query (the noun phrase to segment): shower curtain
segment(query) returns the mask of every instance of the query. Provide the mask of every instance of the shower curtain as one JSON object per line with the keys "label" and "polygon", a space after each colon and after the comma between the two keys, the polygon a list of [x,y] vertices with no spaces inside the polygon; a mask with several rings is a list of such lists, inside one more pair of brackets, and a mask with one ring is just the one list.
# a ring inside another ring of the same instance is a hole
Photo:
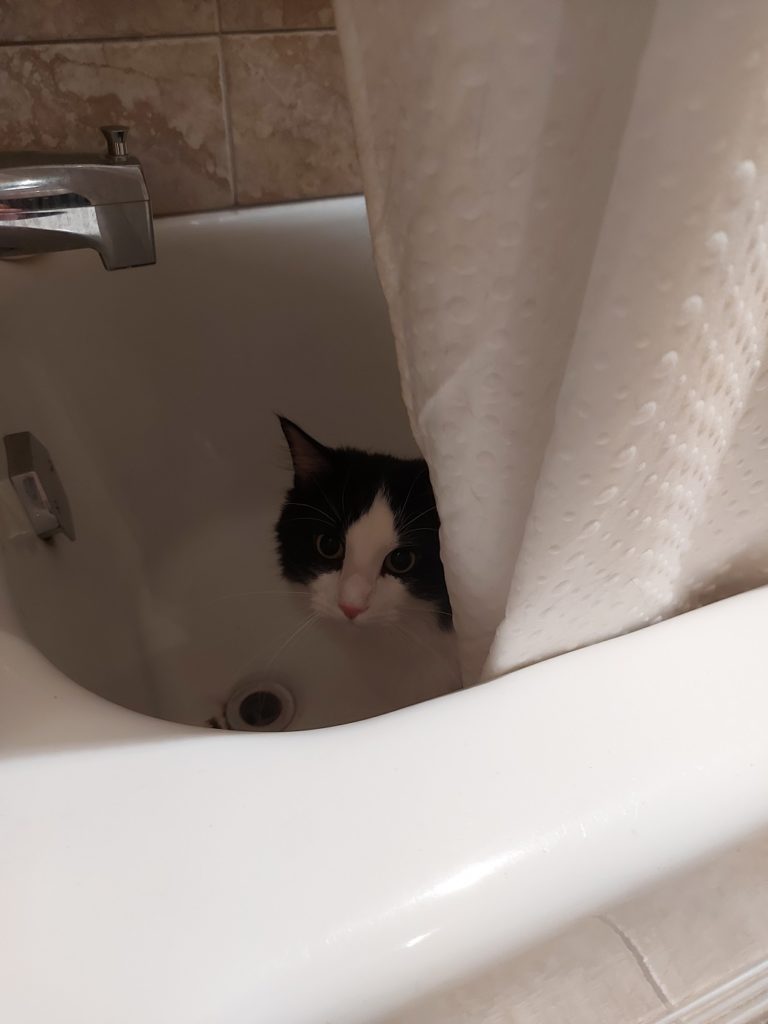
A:
{"label": "shower curtain", "polygon": [[442,522],[441,543],[467,684],[559,653],[623,633],[768,580],[768,374],[762,369],[768,302],[768,2],[756,0],[335,0],[377,264],[391,313],[406,404],[414,433],[428,461]]}

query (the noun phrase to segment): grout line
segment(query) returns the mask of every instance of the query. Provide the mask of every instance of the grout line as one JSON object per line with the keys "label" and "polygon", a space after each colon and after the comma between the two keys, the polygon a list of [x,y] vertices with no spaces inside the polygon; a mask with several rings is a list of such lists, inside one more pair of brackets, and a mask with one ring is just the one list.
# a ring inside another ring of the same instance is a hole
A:
{"label": "grout line", "polygon": [[230,179],[232,194],[232,202],[235,207],[238,203],[238,186],[233,133],[232,128],[231,109],[228,76],[228,69],[222,36],[218,35],[218,51],[220,84],[222,99],[225,141],[229,164]]}
{"label": "grout line", "polygon": [[220,34],[228,36],[246,36],[287,35],[301,34],[318,35],[335,34],[336,30],[335,26],[330,26],[326,27],[319,27],[288,29],[277,29],[245,30],[241,29],[223,30]]}
{"label": "grout line", "polygon": [[650,967],[649,963],[640,950],[619,925],[615,923],[609,915],[599,915],[599,919],[615,933],[632,957],[648,983],[664,1006],[670,1008],[670,1001]]}
{"label": "grout line", "polygon": [[29,48],[45,46],[54,46],[119,43],[132,42],[136,43],[165,42],[177,40],[207,40],[223,36],[254,36],[308,34],[327,34],[336,32],[335,26],[323,27],[280,29],[224,30],[220,29],[213,32],[195,33],[182,31],[170,34],[150,35],[129,35],[102,37],[43,38],[32,40],[0,40],[0,50],[7,48]]}
{"label": "grout line", "polygon": [[44,46],[51,46],[91,44],[97,44],[101,45],[111,43],[138,42],[171,41],[177,39],[198,39],[203,40],[215,38],[217,33],[213,32],[199,33],[187,32],[176,32],[178,33],[146,36],[142,35],[128,35],[104,37],[40,38],[42,39],[12,41],[0,40],[0,49],[13,47],[20,48],[28,48]]}
{"label": "grout line", "polygon": [[219,77],[222,101],[222,114],[224,125],[225,144],[229,167],[229,175],[232,205],[237,206],[237,192],[236,173],[232,130],[227,68],[222,39],[221,0],[215,0],[214,8],[217,31],[217,46],[219,65]]}

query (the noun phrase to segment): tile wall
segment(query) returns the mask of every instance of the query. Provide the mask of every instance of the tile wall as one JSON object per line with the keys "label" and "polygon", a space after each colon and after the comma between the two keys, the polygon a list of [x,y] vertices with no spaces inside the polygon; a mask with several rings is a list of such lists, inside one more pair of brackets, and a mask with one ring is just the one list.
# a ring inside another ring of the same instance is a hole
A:
{"label": "tile wall", "polygon": [[354,139],[330,0],[0,0],[0,149],[101,150],[100,124],[123,123],[131,126],[129,148],[145,165],[156,214],[165,214],[356,193],[361,189]]}

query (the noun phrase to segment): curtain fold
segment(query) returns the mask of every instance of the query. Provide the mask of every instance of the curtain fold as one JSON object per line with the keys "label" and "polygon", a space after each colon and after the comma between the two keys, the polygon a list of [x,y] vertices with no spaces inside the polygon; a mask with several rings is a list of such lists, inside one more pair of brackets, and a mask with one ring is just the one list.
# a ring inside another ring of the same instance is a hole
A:
{"label": "curtain fold", "polygon": [[377,264],[390,310],[406,402],[414,434],[429,464],[442,521],[441,542],[466,684],[639,627],[694,605],[768,581],[768,377],[762,369],[768,302],[768,4],[760,0],[389,0],[334,0],[349,84]]}

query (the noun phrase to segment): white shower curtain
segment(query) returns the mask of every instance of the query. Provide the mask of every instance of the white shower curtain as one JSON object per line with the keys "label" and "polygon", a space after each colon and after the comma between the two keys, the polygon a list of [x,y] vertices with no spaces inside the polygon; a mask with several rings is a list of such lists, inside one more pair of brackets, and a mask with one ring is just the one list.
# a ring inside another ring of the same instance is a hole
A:
{"label": "white shower curtain", "polygon": [[637,628],[701,603],[768,581],[768,377],[762,367],[768,305],[768,1],[757,0],[335,0],[377,261],[395,332],[405,400],[417,440],[429,463],[442,521],[441,542],[467,683]]}

